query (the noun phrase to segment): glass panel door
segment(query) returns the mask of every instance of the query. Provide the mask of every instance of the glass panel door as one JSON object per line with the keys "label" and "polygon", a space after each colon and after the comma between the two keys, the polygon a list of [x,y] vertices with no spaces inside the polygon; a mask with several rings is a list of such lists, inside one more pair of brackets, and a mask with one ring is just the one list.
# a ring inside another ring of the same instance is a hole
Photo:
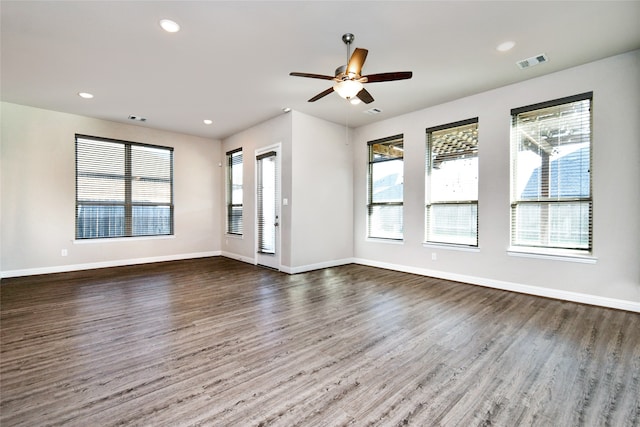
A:
{"label": "glass panel door", "polygon": [[257,210],[256,214],[257,230],[257,264],[280,270],[279,243],[279,228],[280,224],[279,201],[279,160],[277,150],[270,150],[256,155],[256,171],[257,175],[256,184]]}

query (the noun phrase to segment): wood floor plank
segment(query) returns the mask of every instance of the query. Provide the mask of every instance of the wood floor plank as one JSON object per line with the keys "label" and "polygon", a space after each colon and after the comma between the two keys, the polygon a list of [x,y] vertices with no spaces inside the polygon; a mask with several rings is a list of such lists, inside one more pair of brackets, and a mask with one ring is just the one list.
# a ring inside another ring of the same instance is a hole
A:
{"label": "wood floor plank", "polygon": [[523,425],[546,426],[640,426],[640,314],[558,301],[352,264],[290,276],[221,257],[9,279],[3,279],[0,289],[0,426],[98,425],[248,426],[394,426]]}

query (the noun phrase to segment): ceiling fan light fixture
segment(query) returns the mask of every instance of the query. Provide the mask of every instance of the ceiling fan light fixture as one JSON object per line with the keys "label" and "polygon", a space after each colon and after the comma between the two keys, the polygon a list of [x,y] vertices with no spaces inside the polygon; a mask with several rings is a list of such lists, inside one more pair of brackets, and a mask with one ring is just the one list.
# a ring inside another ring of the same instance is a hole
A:
{"label": "ceiling fan light fixture", "polygon": [[363,84],[356,80],[344,80],[336,83],[332,88],[343,98],[349,100],[355,97],[363,88]]}

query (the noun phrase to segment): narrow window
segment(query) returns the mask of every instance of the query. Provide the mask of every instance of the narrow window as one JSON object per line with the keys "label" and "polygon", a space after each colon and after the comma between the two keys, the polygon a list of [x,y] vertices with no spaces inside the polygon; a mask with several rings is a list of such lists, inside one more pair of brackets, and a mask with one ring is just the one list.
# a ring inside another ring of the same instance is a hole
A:
{"label": "narrow window", "polygon": [[589,252],[592,248],[591,142],[591,112],[592,92],[512,110],[511,175],[511,242],[513,246],[568,249]]}
{"label": "narrow window", "polygon": [[169,148],[101,138],[80,135],[76,135],[76,239],[169,235],[173,234],[173,149]]}
{"label": "narrow window", "polygon": [[472,246],[478,246],[478,118],[463,121],[427,129],[426,172],[426,242],[439,243]]}
{"label": "narrow window", "polygon": [[226,194],[227,198],[227,234],[243,235],[243,153],[241,148],[227,153],[227,190]]}
{"label": "narrow window", "polygon": [[368,142],[369,156],[368,181],[368,237],[398,240],[403,240],[403,135],[399,135],[392,137]]}

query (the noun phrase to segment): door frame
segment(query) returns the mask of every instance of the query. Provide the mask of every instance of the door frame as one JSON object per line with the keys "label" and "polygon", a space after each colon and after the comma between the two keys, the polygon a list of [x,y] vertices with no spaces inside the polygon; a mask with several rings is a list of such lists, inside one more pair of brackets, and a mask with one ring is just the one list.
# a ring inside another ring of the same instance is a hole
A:
{"label": "door frame", "polygon": [[[281,143],[277,143],[272,145],[256,149],[254,156],[255,175],[254,192],[254,220],[255,230],[254,237],[255,265],[262,265],[280,271],[281,269],[281,236],[282,220],[281,197],[282,170],[281,163]],[[263,254],[258,251],[259,242],[258,223],[258,186],[259,182],[257,162],[257,157],[268,152],[276,152],[276,192],[275,209],[279,225],[275,230],[275,255]]]}

